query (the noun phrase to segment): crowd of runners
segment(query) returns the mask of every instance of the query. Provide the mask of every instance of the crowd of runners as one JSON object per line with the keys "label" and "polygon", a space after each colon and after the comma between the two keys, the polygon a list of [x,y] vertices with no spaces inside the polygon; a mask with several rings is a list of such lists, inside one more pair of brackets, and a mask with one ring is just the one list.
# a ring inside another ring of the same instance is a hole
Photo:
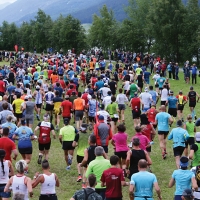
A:
{"label": "crowd of runners", "polygon": [[[33,188],[40,184],[40,200],[57,200],[55,186],[59,187],[59,177],[54,173],[50,172],[49,155],[51,144],[51,137],[57,140],[57,134],[62,145],[67,172],[71,170],[72,161],[77,164],[77,182],[82,182],[82,188],[74,194],[71,200],[122,200],[122,186],[128,186],[130,199],[141,200],[152,200],[154,187],[159,200],[163,199],[156,177],[151,170],[151,147],[154,142],[154,138],[158,136],[161,151],[159,159],[167,159],[167,151],[166,146],[167,140],[173,140],[173,149],[176,169],[171,176],[169,187],[176,185],[174,200],[182,200],[200,199],[200,132],[196,132],[196,126],[200,126],[200,121],[196,116],[195,108],[200,96],[192,86],[186,85],[189,90],[183,89],[176,94],[172,91],[179,79],[179,71],[184,74],[183,87],[187,84],[196,84],[198,73],[197,66],[186,61],[183,67],[179,68],[179,63],[169,62],[159,57],[128,52],[116,51],[117,61],[105,60],[102,52],[94,51],[87,55],[83,50],[79,55],[69,52],[67,54],[59,53],[44,55],[31,54],[19,51],[16,58],[11,52],[1,53],[3,59],[9,60],[10,64],[2,66],[0,62],[0,129],[1,133],[0,144],[0,199],[6,200],[11,197],[15,200],[28,200],[33,194]],[[32,143],[33,139],[38,141],[38,157],[37,164],[42,166],[43,174],[36,173],[33,178],[28,177],[30,170],[28,166],[31,161],[33,148]],[[129,130],[135,134],[130,141],[126,130],[126,124],[134,119]],[[190,114],[184,116],[184,110],[190,108]],[[13,169],[12,159],[17,161]],[[131,118],[125,118],[125,111]],[[74,160],[74,150],[77,154]],[[171,129],[172,123],[176,127]]]}

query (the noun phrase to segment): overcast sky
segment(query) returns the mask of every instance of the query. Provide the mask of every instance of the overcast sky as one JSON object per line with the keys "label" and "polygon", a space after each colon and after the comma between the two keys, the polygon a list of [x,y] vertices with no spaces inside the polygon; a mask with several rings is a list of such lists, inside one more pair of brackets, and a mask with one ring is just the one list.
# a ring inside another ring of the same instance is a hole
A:
{"label": "overcast sky", "polygon": [[11,3],[17,0],[0,0],[0,4],[8,3],[9,2]]}

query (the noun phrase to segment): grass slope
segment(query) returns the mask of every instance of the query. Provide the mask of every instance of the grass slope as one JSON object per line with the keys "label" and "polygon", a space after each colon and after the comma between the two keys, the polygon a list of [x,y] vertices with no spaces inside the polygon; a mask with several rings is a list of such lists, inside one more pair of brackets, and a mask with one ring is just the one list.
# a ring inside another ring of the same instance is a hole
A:
{"label": "grass slope", "polygon": [[[58,136],[56,140],[52,139],[52,143],[51,147],[49,160],[51,168],[51,171],[57,174],[60,181],[60,187],[56,189],[59,200],[66,200],[71,198],[75,191],[81,189],[81,183],[76,182],[77,175],[76,162],[76,154],[74,157],[72,166],[70,171],[65,171],[66,164],[64,158],[64,154],[58,139]],[[168,200],[173,198],[174,188],[168,188],[168,183],[170,179],[172,173],[176,168],[172,148],[172,141],[167,142],[167,150],[168,154],[166,160],[162,160],[158,141],[158,137],[156,135],[154,144],[152,147],[152,151],[151,156],[153,163],[151,168],[153,172],[157,177],[159,185],[161,188],[163,200]],[[33,151],[32,160],[29,166],[29,172],[28,176],[31,178],[33,177],[35,172],[42,172],[41,167],[37,164],[38,152],[38,145],[37,141],[33,141]],[[189,90],[190,85],[185,84],[183,78],[183,74],[184,73],[180,72],[179,81],[174,80],[170,80],[171,88],[174,92],[175,96],[179,90],[183,90],[185,96]],[[125,119],[127,130],[129,137],[129,141],[135,133],[133,127],[133,122],[131,113],[130,108],[127,108],[125,112]],[[39,185],[34,191],[34,195],[32,199],[37,200],[40,192]],[[124,187],[123,192],[124,200],[128,200],[128,187]],[[186,118],[186,115],[189,114],[189,108],[187,103],[184,112],[184,118]],[[109,156],[113,155],[113,149],[111,145],[109,145]],[[199,116],[200,106],[198,103],[196,109],[197,116]],[[199,93],[199,89],[197,85],[193,88]],[[35,117],[34,129],[38,122]],[[9,63],[0,62],[0,66],[4,65]],[[17,160],[21,159],[20,154],[17,159]],[[154,194],[155,199],[157,199],[155,192]],[[198,127],[196,131],[200,131]],[[172,128],[176,126],[173,124]],[[153,82],[151,79],[151,85]],[[59,134],[57,131],[57,136]],[[41,111],[44,113],[44,110]]]}

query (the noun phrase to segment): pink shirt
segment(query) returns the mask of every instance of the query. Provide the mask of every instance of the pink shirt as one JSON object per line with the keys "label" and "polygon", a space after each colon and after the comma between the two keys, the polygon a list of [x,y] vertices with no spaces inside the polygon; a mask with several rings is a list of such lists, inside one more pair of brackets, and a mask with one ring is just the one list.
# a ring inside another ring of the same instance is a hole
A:
{"label": "pink shirt", "polygon": [[149,139],[144,135],[141,133],[136,133],[134,137],[133,135],[132,142],[133,140],[133,138],[139,138],[140,142],[140,143],[139,147],[143,150],[146,150],[146,146],[150,143]]}
{"label": "pink shirt", "polygon": [[127,145],[127,141],[128,135],[125,133],[119,132],[114,135],[113,136],[112,140],[115,142],[116,152],[126,151],[130,150],[129,149]]}

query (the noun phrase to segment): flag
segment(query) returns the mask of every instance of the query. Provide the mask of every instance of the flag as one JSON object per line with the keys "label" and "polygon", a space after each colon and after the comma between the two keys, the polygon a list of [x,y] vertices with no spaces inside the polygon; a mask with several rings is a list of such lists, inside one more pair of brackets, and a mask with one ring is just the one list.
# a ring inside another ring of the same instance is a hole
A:
{"label": "flag", "polygon": [[17,53],[18,51],[18,45],[15,45],[14,48]]}

